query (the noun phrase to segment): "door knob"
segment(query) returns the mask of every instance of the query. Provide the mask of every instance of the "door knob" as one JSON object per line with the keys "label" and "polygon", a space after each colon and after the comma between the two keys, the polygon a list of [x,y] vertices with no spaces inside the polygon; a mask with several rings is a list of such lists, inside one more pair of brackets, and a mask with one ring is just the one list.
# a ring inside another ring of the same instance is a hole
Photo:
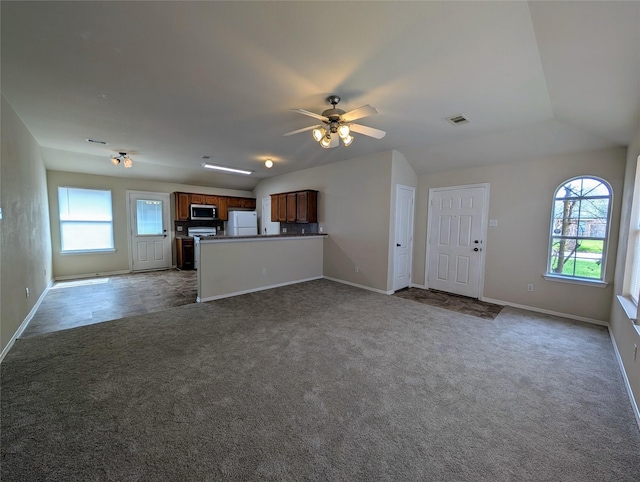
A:
{"label": "door knob", "polygon": [[473,251],[478,252],[479,251],[479,247],[478,249],[477,247],[473,249]]}
{"label": "door knob", "polygon": [[479,243],[479,240],[475,240],[474,243],[477,244]]}
{"label": "door knob", "polygon": [[401,244],[397,243],[396,245],[397,247],[401,247]]}

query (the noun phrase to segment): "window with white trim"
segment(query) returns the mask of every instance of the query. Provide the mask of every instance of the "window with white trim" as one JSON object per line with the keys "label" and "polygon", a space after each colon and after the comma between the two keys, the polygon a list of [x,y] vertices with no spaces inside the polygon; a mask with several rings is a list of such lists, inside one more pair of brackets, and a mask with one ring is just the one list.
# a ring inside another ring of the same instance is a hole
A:
{"label": "window with white trim", "polygon": [[58,192],[61,246],[62,253],[114,251],[112,204],[111,191],[65,187],[59,187]]}
{"label": "window with white trim", "polygon": [[638,156],[636,168],[636,176],[633,188],[634,192],[631,213],[631,217],[627,255],[627,258],[631,260],[631,263],[627,262],[626,269],[630,272],[625,274],[625,294],[632,299],[637,307],[640,300],[640,156]]}
{"label": "window with white trim", "polygon": [[585,176],[567,180],[556,189],[554,196],[551,221],[547,275],[566,279],[604,281],[611,209],[612,191],[610,185],[605,181],[595,177]]}

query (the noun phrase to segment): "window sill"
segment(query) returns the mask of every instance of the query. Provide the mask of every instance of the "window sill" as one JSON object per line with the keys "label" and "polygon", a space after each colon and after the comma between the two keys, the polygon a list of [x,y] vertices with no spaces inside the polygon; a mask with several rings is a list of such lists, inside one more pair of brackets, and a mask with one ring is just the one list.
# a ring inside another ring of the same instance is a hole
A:
{"label": "window sill", "polygon": [[618,295],[617,294],[617,298],[621,306],[629,319],[632,323],[634,328],[638,335],[640,335],[640,325],[638,325],[637,314],[638,316],[638,308],[636,304],[628,296]]}
{"label": "window sill", "polygon": [[98,254],[109,254],[114,253],[118,250],[114,249],[105,249],[103,250],[86,250],[64,251],[60,251],[60,255],[77,255]]}
{"label": "window sill", "polygon": [[546,274],[542,276],[546,279],[546,280],[565,283],[574,284],[603,288],[607,287],[609,283],[604,281],[598,280],[592,280],[580,278],[570,278],[561,276]]}

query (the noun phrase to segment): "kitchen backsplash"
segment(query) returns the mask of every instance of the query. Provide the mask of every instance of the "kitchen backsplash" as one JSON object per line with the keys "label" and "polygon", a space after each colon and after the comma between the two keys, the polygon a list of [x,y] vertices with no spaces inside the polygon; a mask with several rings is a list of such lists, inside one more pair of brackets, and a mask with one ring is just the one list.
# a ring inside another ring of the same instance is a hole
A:
{"label": "kitchen backsplash", "polygon": [[286,229],[286,234],[306,234],[310,233],[315,234],[319,233],[319,227],[318,223],[288,223],[280,222],[280,233],[284,233],[283,229]]}

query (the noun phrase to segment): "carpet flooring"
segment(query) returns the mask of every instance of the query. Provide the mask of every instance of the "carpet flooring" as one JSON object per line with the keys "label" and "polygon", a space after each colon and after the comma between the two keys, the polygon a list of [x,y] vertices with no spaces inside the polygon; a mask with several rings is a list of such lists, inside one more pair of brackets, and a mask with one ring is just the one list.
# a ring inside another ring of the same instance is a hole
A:
{"label": "carpet flooring", "polygon": [[321,280],[206,303],[196,304],[18,340],[1,365],[1,481],[207,481],[211,480],[432,481],[637,481],[640,470],[640,436],[606,328],[505,307],[494,320],[487,320]]}

